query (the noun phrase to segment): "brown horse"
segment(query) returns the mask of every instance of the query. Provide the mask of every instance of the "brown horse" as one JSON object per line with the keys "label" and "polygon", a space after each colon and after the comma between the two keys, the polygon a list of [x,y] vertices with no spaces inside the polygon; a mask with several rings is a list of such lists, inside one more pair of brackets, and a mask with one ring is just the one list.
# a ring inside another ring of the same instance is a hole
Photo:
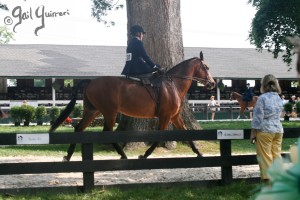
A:
{"label": "brown horse", "polygon": [[[162,84],[160,88],[159,105],[155,99],[155,91],[152,87],[143,85],[141,82],[123,77],[104,76],[93,80],[85,80],[77,85],[72,99],[65,109],[51,127],[49,131],[51,133],[68,117],[75,105],[77,96],[78,89],[84,84],[85,86],[83,102],[84,111],[82,119],[75,128],[75,132],[82,132],[91,122],[96,116],[102,113],[105,121],[103,131],[113,131],[117,114],[119,112],[125,115],[140,118],[159,118],[158,127],[159,130],[166,130],[170,122],[178,129],[186,129],[180,113],[182,105],[183,99],[191,85],[193,80],[199,81],[205,85],[209,90],[215,88],[215,81],[209,72],[209,68],[203,63],[203,55],[201,51],[200,58],[192,58],[177,65],[161,76]],[[76,144],[71,144],[68,150],[68,155],[63,158],[67,161],[70,160],[75,148]],[[157,146],[159,142],[155,142],[145,153],[141,158],[147,158]],[[121,159],[126,159],[127,157],[118,143],[113,145],[117,152],[121,155]],[[203,156],[195,146],[194,142],[190,141],[191,149],[199,156]]]}
{"label": "brown horse", "polygon": [[246,108],[250,107],[254,107],[256,104],[256,103],[258,96],[253,96],[252,101],[248,102],[244,101],[243,102],[242,95],[236,92],[231,92],[230,96],[230,100],[233,100],[234,99],[238,101],[240,108],[240,112],[238,118],[238,119],[242,116],[244,116],[246,119],[247,117],[244,113]]}

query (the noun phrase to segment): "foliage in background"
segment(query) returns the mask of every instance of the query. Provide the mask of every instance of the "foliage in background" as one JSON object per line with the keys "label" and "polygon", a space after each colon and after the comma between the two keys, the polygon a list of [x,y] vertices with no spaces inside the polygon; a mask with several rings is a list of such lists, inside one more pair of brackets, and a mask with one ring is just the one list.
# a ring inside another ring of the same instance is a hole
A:
{"label": "foliage in background", "polygon": [[28,105],[22,105],[21,108],[20,115],[21,113],[21,118],[22,118],[27,122],[32,122],[34,120],[35,114],[35,107]]}
{"label": "foliage in background", "polygon": [[293,55],[292,50],[294,46],[288,41],[287,36],[294,36],[300,34],[300,1],[290,0],[248,0],[248,3],[257,9],[255,16],[252,21],[249,37],[251,43],[261,50],[265,47],[270,53],[271,51],[276,59],[281,52],[282,54],[283,61],[289,65],[291,64]]}
{"label": "foliage in background", "polygon": [[72,79],[64,79],[64,87],[69,88],[74,86],[74,80]]}
{"label": "foliage in background", "polygon": [[6,26],[0,26],[0,44],[6,44],[10,42],[10,40],[13,40],[14,39],[12,31],[11,33]]}
{"label": "foliage in background", "polygon": [[22,116],[21,114],[21,110],[20,106],[14,106],[12,107],[11,107],[10,111],[10,115],[14,122],[22,122],[22,120],[23,120],[21,116]]}
{"label": "foliage in background", "polygon": [[284,111],[288,114],[290,114],[293,110],[293,104],[291,103],[285,103],[284,106]]}
{"label": "foliage in background", "polygon": [[8,10],[7,6],[4,4],[3,5],[0,1],[0,9],[4,10]]}
{"label": "foliage in background", "polygon": [[45,118],[47,114],[47,111],[45,106],[38,106],[35,110],[35,116],[36,120],[39,124],[39,122],[44,122]]}
{"label": "foliage in background", "polygon": [[49,116],[51,120],[52,121],[56,120],[59,116],[61,111],[59,107],[54,106],[52,107],[51,107],[49,112]]}
{"label": "foliage in background", "polygon": [[80,104],[76,104],[72,112],[72,116],[75,118],[82,118],[83,112],[83,108],[82,104],[78,103]]}
{"label": "foliage in background", "polygon": [[108,12],[114,10],[118,10],[124,7],[124,5],[120,4],[119,5],[119,0],[92,0],[93,2],[92,12],[92,16],[96,18],[98,22],[104,23],[107,26],[111,26],[115,25],[115,22],[111,21],[107,21],[104,17],[108,15]]}
{"label": "foliage in background", "polygon": [[296,110],[296,113],[299,114],[300,114],[300,102],[298,102],[300,101],[296,102],[295,106]]}

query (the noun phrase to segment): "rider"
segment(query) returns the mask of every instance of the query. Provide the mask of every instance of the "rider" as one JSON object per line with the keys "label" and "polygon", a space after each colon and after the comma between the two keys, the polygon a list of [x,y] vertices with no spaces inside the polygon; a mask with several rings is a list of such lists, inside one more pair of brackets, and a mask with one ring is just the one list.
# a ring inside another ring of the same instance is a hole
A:
{"label": "rider", "polygon": [[247,85],[247,87],[244,93],[242,98],[244,102],[245,100],[246,104],[245,108],[247,108],[249,102],[251,102],[253,98],[254,94],[251,88],[250,87],[250,83],[247,83],[246,87]]}
{"label": "rider", "polygon": [[142,27],[138,25],[135,25],[130,28],[130,32],[133,38],[130,42],[127,47],[126,53],[126,63],[124,68],[121,74],[123,75],[130,76],[136,76],[136,77],[149,73],[157,72],[160,74],[164,73],[163,72],[160,66],[153,63],[149,56],[147,54],[144,48],[143,42],[142,41],[145,33],[146,33]]}

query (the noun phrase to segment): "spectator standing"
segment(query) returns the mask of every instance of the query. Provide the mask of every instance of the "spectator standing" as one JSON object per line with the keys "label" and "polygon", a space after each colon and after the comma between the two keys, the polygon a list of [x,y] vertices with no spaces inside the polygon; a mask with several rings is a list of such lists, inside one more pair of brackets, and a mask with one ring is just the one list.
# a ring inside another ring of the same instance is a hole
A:
{"label": "spectator standing", "polygon": [[293,107],[296,102],[296,96],[294,95],[292,95],[291,100],[290,98],[289,103],[292,103],[293,105]]}
{"label": "spectator standing", "polygon": [[278,80],[273,75],[269,74],[264,77],[261,82],[261,86],[260,90],[262,94],[258,98],[253,114],[253,119],[251,123],[251,136],[250,138],[252,143],[256,142],[256,150],[260,168],[261,178],[264,182],[268,182],[267,170],[272,164],[275,158],[281,157],[281,149],[283,133],[283,129],[282,125],[280,121],[280,117],[283,107],[282,100],[279,96],[281,89],[279,85]]}
{"label": "spectator standing", "polygon": [[281,95],[281,97],[283,105],[289,102],[288,101],[288,100],[285,99],[285,95]]}
{"label": "spectator standing", "polygon": [[[281,95],[282,104],[283,106],[287,103],[290,101],[285,99],[285,95]],[[283,118],[285,114],[284,107],[282,110],[281,117]]]}
{"label": "spectator standing", "polygon": [[211,120],[213,121],[215,116],[216,106],[218,106],[217,100],[216,102],[213,95],[212,97],[211,95],[210,100],[209,104],[208,102],[208,107],[210,107],[211,115]]}

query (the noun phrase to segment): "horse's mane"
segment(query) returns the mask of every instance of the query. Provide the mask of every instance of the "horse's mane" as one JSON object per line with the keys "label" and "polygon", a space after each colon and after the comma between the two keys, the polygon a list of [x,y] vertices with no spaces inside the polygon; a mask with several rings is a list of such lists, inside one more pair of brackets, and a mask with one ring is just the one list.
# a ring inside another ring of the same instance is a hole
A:
{"label": "horse's mane", "polygon": [[194,57],[192,58],[191,58],[187,60],[185,60],[178,64],[173,67],[166,72],[166,74],[170,74],[171,73],[175,70],[176,70],[178,66],[185,65],[190,62],[190,61],[196,59],[200,59],[198,57]]}

